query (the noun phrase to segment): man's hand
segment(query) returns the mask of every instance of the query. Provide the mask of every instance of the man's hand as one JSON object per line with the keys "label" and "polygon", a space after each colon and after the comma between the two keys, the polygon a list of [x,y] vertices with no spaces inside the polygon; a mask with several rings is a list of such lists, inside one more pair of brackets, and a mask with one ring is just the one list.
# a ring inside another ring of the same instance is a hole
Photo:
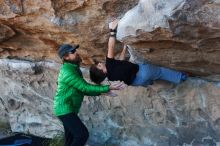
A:
{"label": "man's hand", "polygon": [[110,90],[120,90],[125,88],[126,86],[126,84],[124,82],[118,81],[116,82],[111,83],[110,88]]}
{"label": "man's hand", "polygon": [[119,21],[120,20],[117,19],[113,20],[113,21],[109,23],[109,29],[115,30],[117,27]]}
{"label": "man's hand", "polygon": [[108,50],[107,57],[110,58],[114,58],[114,52],[116,40],[116,35],[117,29],[116,31],[117,27],[119,21],[120,20],[116,19],[115,20],[110,23],[109,22],[110,35],[108,43]]}

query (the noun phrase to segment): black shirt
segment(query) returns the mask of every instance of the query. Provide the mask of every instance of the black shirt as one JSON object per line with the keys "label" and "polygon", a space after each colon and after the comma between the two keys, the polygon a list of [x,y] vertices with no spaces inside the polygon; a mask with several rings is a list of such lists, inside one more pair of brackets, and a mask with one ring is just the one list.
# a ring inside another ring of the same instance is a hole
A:
{"label": "black shirt", "polygon": [[139,69],[139,66],[130,62],[122,60],[114,60],[116,59],[106,57],[106,64],[107,72],[107,76],[110,81],[119,81],[117,80],[123,81],[128,85],[132,84],[133,80],[134,80]]}

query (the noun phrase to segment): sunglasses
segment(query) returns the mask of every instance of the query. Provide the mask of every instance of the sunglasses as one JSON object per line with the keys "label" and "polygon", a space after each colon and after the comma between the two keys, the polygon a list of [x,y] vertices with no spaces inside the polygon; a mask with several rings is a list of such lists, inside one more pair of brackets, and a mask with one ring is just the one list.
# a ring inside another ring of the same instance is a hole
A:
{"label": "sunglasses", "polygon": [[76,51],[76,49],[75,49],[71,51],[70,50],[69,54],[74,54]]}

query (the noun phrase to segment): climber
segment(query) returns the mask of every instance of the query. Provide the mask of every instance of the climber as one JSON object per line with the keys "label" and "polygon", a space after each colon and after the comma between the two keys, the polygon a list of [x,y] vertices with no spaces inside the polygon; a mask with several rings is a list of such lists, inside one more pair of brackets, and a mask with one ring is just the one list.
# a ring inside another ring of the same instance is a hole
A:
{"label": "climber", "polygon": [[77,115],[81,106],[84,96],[84,95],[93,96],[99,95],[103,93],[109,92],[111,90],[117,90],[121,89],[121,83],[117,82],[110,85],[93,85],[88,83],[84,80],[81,72],[79,67],[81,60],[80,55],[76,52],[80,45],[73,45],[65,44],[60,46],[58,53],[59,57],[63,60],[63,63],[60,70],[58,78],[58,85],[56,94],[54,98],[54,111],[56,116],[62,121],[65,133],[65,146],[84,146],[89,136],[88,130]]}
{"label": "climber", "polygon": [[123,56],[125,55],[126,49],[127,48],[125,45],[122,51],[120,57],[121,55],[120,60],[118,60],[114,59],[114,52],[116,39],[116,35],[117,27],[119,20],[115,19],[113,22],[109,23],[110,35],[108,43],[108,50],[106,59],[106,63],[96,62],[90,68],[90,77],[93,82],[97,84],[99,84],[107,77],[110,81],[114,81],[118,80],[123,81],[128,85],[137,86],[145,86],[153,84],[153,81],[158,80],[165,80],[176,84],[181,83],[181,82],[186,80],[188,76],[184,73],[163,67],[161,67],[154,65],[150,63],[140,64],[135,64],[128,61],[125,61]]}

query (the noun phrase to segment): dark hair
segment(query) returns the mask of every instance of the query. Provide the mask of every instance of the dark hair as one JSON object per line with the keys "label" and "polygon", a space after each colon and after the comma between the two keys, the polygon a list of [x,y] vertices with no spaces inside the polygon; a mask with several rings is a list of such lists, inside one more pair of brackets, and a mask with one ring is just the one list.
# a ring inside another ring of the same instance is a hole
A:
{"label": "dark hair", "polygon": [[104,72],[96,67],[96,64],[93,64],[90,68],[90,77],[91,81],[92,81],[97,84],[100,84],[103,80],[104,82],[104,80],[107,76]]}

